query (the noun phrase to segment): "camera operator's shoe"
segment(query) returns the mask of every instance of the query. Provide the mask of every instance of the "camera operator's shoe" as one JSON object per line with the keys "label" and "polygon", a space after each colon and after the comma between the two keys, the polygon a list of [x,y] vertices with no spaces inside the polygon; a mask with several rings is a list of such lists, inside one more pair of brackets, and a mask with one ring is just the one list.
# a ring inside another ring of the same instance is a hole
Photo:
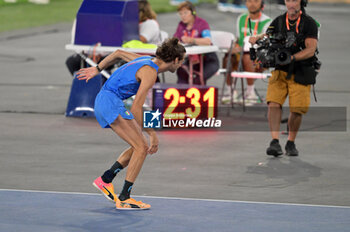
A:
{"label": "camera operator's shoe", "polygon": [[291,141],[287,141],[286,146],[285,144],[286,155],[289,156],[298,156],[299,154],[298,150],[296,148],[295,143]]}
{"label": "camera operator's shoe", "polygon": [[283,152],[278,140],[277,139],[273,139],[270,143],[270,145],[267,149],[266,151],[267,155],[269,155],[277,157],[283,154]]}
{"label": "camera operator's shoe", "polygon": [[131,198],[127,199],[123,201],[119,200],[119,198],[117,198],[116,201],[116,209],[121,210],[141,210],[150,209],[151,207],[151,205],[144,203],[141,201],[136,201],[135,199]]}
{"label": "camera operator's shoe", "polygon": [[113,202],[115,202],[116,198],[115,191],[114,193],[114,188],[112,183],[106,183],[101,179],[103,178],[99,177],[93,182],[93,186],[94,186],[99,190],[100,190],[103,195],[109,200]]}

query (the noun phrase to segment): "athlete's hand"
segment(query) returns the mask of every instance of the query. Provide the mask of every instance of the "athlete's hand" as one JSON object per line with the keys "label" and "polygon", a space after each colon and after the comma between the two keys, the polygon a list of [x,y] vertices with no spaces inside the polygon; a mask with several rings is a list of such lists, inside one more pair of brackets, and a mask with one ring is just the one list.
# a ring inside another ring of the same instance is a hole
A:
{"label": "athlete's hand", "polygon": [[77,73],[77,79],[82,80],[86,80],[86,82],[94,77],[99,74],[99,72],[96,67],[88,67],[90,68],[86,68],[80,69]]}
{"label": "athlete's hand", "polygon": [[151,135],[150,133],[150,145],[148,150],[148,154],[153,154],[157,152],[158,150],[159,141],[157,137],[156,133],[152,133]]}

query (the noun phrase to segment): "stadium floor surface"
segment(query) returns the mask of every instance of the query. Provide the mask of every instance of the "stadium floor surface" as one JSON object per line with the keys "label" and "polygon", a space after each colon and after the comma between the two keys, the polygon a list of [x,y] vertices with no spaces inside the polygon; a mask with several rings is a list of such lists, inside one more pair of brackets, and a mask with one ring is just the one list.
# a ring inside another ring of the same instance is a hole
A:
{"label": "stadium floor surface", "polygon": [[152,205],[151,210],[135,211],[125,211],[116,210],[113,204],[109,202],[99,194],[72,193],[16,190],[0,190],[0,196],[2,200],[0,204],[0,231],[20,231],[24,232],[37,231],[121,231],[237,231],[282,231],[286,232],[297,231],[320,232],[343,232],[350,231],[350,207],[324,206],[293,204],[286,204],[255,202],[245,202],[217,200],[153,197],[136,197]]}

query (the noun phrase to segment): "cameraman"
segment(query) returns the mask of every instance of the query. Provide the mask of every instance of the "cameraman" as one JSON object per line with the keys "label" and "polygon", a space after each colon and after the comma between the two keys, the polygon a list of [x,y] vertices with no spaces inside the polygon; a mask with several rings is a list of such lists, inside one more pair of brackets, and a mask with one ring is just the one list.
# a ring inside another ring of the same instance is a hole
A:
{"label": "cameraman", "polygon": [[[307,113],[310,102],[310,85],[315,83],[316,72],[313,65],[316,59],[315,54],[317,47],[318,29],[314,19],[305,13],[305,8],[307,4],[307,0],[285,0],[287,12],[275,18],[265,33],[269,36],[282,33],[288,39],[287,34],[294,34],[296,39],[292,46],[288,49],[291,54],[283,65],[276,65],[275,69],[272,73],[268,86],[266,100],[268,104],[268,118],[272,139],[270,145],[267,149],[267,154],[277,157],[283,154],[282,148],[279,143],[279,134],[282,111],[282,106],[288,94],[289,100],[290,113],[288,121],[289,132],[287,144],[285,145],[286,155],[291,156],[299,156],[294,142],[302,120],[302,115]],[[249,42],[254,44],[266,35],[260,35],[250,38]]]}

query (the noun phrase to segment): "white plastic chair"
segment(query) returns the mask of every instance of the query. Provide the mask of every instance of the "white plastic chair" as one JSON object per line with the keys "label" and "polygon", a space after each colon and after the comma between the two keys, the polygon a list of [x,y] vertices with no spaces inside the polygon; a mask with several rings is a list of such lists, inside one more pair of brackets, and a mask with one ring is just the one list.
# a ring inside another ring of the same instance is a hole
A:
{"label": "white plastic chair", "polygon": [[169,38],[169,34],[165,31],[161,30],[160,33],[161,42],[163,42],[167,39]]}
{"label": "white plastic chair", "polygon": [[[234,82],[236,83],[238,77],[239,78],[241,79],[242,94],[243,102],[243,110],[245,110],[244,88],[244,84],[243,79],[248,78],[265,78],[268,76],[265,74],[260,74],[248,72],[243,72],[242,68],[241,59],[240,61],[239,70],[237,71],[233,71],[232,73],[231,66],[231,54],[230,48],[234,48],[234,42],[236,39],[234,35],[232,33],[224,31],[211,31],[212,39],[213,44],[219,47],[220,51],[221,52],[225,54],[226,53],[228,54],[228,58],[226,66],[228,68],[224,69],[219,69],[217,75],[223,74],[225,76],[222,88],[222,93],[224,90],[226,82],[226,78],[230,77],[234,78]],[[232,94],[235,89],[232,89],[232,85],[231,88],[231,102],[232,108],[234,103],[233,101]],[[241,53],[241,58],[243,54],[243,50]],[[236,89],[236,84],[235,87]]]}
{"label": "white plastic chair", "polygon": [[[167,38],[168,40],[169,36],[169,35],[166,31],[160,30],[160,39],[162,44]],[[162,82],[165,83],[165,75],[164,71],[161,75],[162,78]]]}
{"label": "white plastic chair", "polygon": [[236,39],[233,33],[228,32],[224,31],[211,31],[212,44],[220,48],[220,52],[226,53],[230,47],[232,42],[236,40]]}
{"label": "white plastic chair", "polygon": [[[227,73],[230,72],[231,68],[231,53],[230,48],[231,50],[233,46],[236,39],[233,33],[224,31],[211,31],[211,36],[213,45],[217,46],[219,48],[219,52],[224,54],[228,53],[229,55],[225,69],[221,68],[217,73],[216,75],[218,75],[223,74],[224,76],[222,88],[222,95],[223,97],[224,89],[226,84],[226,80],[230,74]],[[233,105],[233,100],[231,96],[231,101],[232,107]],[[232,86],[231,87],[231,94],[232,96],[233,91]]]}

